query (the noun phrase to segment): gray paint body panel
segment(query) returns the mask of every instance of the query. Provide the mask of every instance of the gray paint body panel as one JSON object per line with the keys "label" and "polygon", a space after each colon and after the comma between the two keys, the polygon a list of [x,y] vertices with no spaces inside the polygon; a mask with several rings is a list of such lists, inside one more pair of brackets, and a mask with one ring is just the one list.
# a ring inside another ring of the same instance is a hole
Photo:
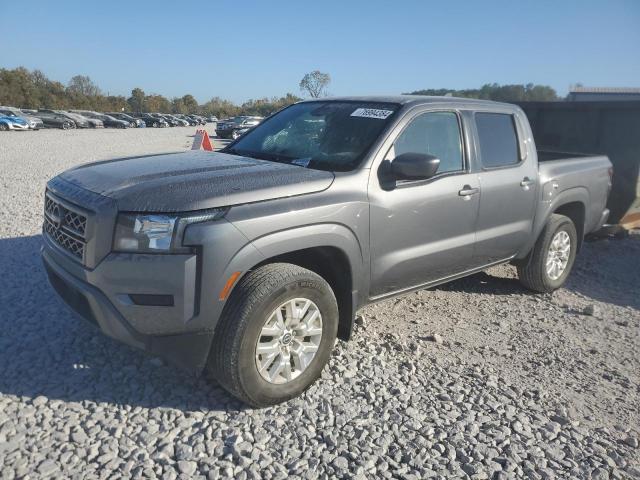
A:
{"label": "gray paint body panel", "polygon": [[254,202],[324,190],[330,186],[333,179],[333,173],[306,169],[302,167],[207,151],[190,151],[180,153],[121,159],[84,165],[62,173],[59,177],[70,183],[114,200],[120,211],[145,212],[185,212]]}
{"label": "gray paint body panel", "polygon": [[[598,228],[606,215],[605,204],[609,186],[607,157],[592,157],[545,162],[538,167],[537,154],[526,118],[517,106],[483,101],[437,97],[351,97],[346,100],[397,102],[400,106],[396,115],[374,144],[358,169],[336,174],[219,153],[191,152],[97,163],[70,170],[49,182],[49,189],[66,200],[95,212],[96,246],[91,262],[84,267],[61,253],[49,241],[45,241],[44,256],[59,271],[77,280],[75,288],[99,291],[134,335],[146,337],[213,332],[226,304],[218,296],[232,272],[245,274],[258,264],[276,256],[314,247],[333,247],[344,253],[352,278],[353,311],[370,302],[472,273],[487,265],[526,256],[553,211],[568,202],[580,202],[585,208],[585,233]],[[383,175],[388,153],[400,131],[419,113],[444,110],[456,112],[460,118],[466,170],[421,181],[389,184]],[[189,225],[181,243],[194,249],[193,255],[113,255],[109,250],[117,211],[165,212],[188,212],[217,207],[231,207],[223,220]],[[515,115],[522,159],[517,166],[492,170],[482,170],[473,115],[479,110]],[[147,307],[127,305],[122,296],[129,293],[172,294],[176,299],[175,307]],[[479,192],[466,200],[457,192],[468,184]],[[533,181],[526,189],[519,184],[526,176]],[[196,366],[203,366],[202,353]]]}

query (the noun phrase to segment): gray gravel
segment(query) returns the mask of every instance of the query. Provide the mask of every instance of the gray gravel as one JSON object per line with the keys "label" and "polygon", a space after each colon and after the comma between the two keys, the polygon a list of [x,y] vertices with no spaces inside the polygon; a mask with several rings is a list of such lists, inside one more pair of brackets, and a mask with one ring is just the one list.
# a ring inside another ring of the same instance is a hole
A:
{"label": "gray gravel", "polygon": [[527,478],[640,478],[640,337],[640,236],[586,244],[567,287],[551,295],[531,295],[518,286],[511,267],[503,266],[431,291],[422,291],[366,308],[351,343],[340,343],[322,379],[301,398],[264,410],[247,409],[209,381],[192,377],[104,337],[91,326],[75,319],[48,286],[39,258],[42,199],[45,181],[61,170],[86,161],[151,152],[174,151],[190,147],[193,128],[157,130],[13,132],[0,136],[0,441],[0,478],[289,478]]}

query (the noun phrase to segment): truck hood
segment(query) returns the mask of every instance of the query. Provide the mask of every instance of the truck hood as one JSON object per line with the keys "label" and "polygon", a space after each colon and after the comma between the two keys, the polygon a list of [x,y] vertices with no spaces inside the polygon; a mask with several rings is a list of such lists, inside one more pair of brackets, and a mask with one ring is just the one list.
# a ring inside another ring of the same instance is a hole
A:
{"label": "truck hood", "polygon": [[115,200],[120,211],[158,212],[182,212],[242,204],[318,192],[327,189],[333,181],[334,175],[330,172],[307,169],[299,166],[272,162],[217,152],[199,151],[118,159],[84,165],[61,173],[59,178],[74,185]]}

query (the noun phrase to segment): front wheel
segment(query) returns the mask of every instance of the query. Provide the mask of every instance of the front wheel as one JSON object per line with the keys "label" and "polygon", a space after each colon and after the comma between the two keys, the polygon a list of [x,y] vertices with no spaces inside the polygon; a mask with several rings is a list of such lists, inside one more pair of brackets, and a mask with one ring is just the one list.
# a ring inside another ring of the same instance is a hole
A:
{"label": "front wheel", "polygon": [[544,230],[536,242],[532,250],[526,258],[517,265],[518,275],[521,283],[526,287],[534,291],[545,293],[552,292],[564,284],[574,264],[578,242],[577,232],[574,224],[571,219],[563,215],[553,214]]}
{"label": "front wheel", "polygon": [[224,310],[217,327],[208,363],[208,369],[224,388],[246,403],[258,407],[276,404],[298,396],[317,380],[330,356],[336,339],[338,323],[338,308],[334,293],[324,279],[313,272],[295,265],[283,263],[274,263],[257,268],[244,276],[235,289]]}
{"label": "front wheel", "polygon": [[4,123],[0,123],[0,131],[8,131],[9,129],[9,128],[8,124]]}

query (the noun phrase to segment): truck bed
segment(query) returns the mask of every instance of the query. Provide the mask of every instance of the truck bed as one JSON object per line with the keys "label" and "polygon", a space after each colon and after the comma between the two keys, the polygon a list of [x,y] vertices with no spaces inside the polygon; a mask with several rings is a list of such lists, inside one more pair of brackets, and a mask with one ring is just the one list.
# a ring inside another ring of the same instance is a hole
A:
{"label": "truck bed", "polygon": [[550,200],[550,195],[555,196],[560,193],[573,189],[586,195],[584,204],[588,207],[585,213],[585,234],[599,228],[602,214],[605,209],[610,186],[610,180],[609,171],[611,163],[606,155],[588,155],[539,149],[538,154],[540,182],[544,201]]}

